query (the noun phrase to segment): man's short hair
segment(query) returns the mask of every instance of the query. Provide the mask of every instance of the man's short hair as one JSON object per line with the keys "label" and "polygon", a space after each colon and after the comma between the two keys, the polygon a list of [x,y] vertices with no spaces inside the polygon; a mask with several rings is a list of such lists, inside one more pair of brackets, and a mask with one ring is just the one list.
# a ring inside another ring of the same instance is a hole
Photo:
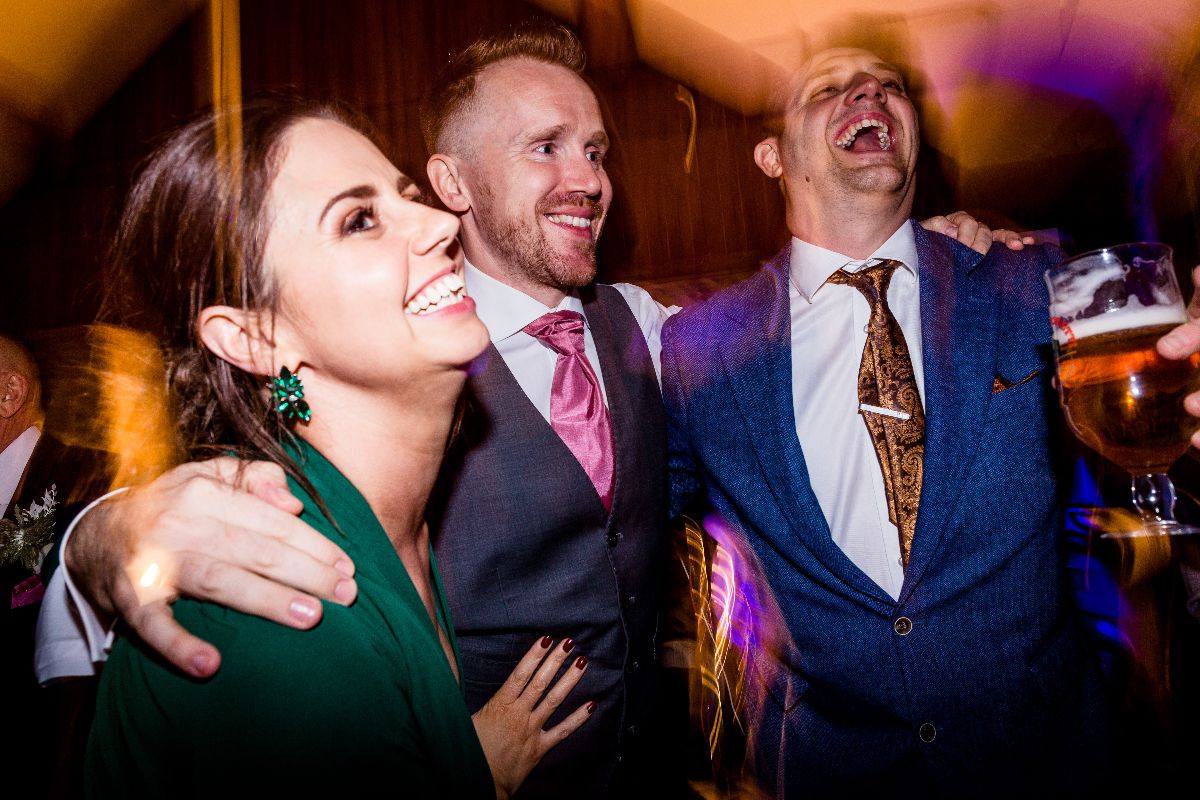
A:
{"label": "man's short hair", "polygon": [[520,25],[502,33],[479,39],[453,57],[443,68],[421,104],[420,115],[422,133],[430,154],[439,152],[443,136],[449,124],[467,105],[475,94],[477,76],[488,66],[507,59],[527,58],[563,67],[577,74],[582,74],[586,58],[582,45],[574,33],[561,25],[538,22]]}
{"label": "man's short hair", "polygon": [[[927,83],[925,76],[916,66],[918,55],[909,33],[907,19],[901,15],[881,13],[848,13],[837,17],[818,32],[804,38],[797,50],[801,56],[798,69],[816,55],[827,50],[845,48],[869,51],[897,69],[904,81],[907,94],[921,112],[926,99]],[[771,88],[762,121],[765,135],[777,136],[782,134],[784,120],[794,87],[791,82],[792,74],[785,70]]]}

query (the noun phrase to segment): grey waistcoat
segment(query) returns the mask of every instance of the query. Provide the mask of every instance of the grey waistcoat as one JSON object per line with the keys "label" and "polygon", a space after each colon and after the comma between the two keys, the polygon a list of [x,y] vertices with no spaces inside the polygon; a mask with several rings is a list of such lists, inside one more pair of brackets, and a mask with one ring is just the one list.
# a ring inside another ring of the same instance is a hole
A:
{"label": "grey waistcoat", "polygon": [[615,483],[612,513],[607,515],[585,471],[524,393],[493,346],[479,358],[468,381],[464,424],[449,452],[430,506],[429,519],[463,662],[463,682],[472,713],[493,695],[527,649],[544,634],[575,639],[571,660],[583,654],[590,662],[581,682],[551,719],[549,726],[590,699],[598,706],[582,728],[548,754],[522,787],[521,796],[603,796],[637,742],[654,670],[659,578],[665,516],[665,425],[659,388],[645,340],[624,298],[613,288],[599,284],[580,291],[598,354],[612,421],[615,450]]}

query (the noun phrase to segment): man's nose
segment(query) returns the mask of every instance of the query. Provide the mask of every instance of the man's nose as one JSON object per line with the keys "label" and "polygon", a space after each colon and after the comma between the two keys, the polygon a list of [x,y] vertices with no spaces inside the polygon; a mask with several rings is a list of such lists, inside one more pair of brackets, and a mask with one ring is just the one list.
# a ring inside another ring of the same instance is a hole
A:
{"label": "man's nose", "polygon": [[847,95],[847,104],[851,104],[866,100],[874,100],[881,103],[886,103],[887,94],[882,85],[876,77],[868,73],[858,73],[851,81],[851,88]]}
{"label": "man's nose", "polygon": [[567,159],[564,177],[564,189],[569,192],[579,192],[591,197],[597,197],[602,192],[602,183],[599,172],[600,168],[598,163],[592,160],[586,152],[578,155],[574,155]]}

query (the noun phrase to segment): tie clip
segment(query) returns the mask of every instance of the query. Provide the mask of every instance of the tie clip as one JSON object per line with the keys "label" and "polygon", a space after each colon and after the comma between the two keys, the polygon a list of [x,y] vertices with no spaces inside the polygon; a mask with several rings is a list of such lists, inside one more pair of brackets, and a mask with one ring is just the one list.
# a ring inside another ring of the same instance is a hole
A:
{"label": "tie clip", "polygon": [[859,406],[860,411],[872,413],[890,417],[902,420],[907,420],[911,419],[911,414],[907,412],[897,411],[890,409],[862,403]]}

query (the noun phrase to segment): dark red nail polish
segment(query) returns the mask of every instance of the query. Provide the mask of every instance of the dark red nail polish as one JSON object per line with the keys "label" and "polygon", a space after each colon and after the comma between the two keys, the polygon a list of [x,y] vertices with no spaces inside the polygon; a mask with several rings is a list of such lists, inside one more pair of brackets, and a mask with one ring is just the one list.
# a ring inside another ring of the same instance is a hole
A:
{"label": "dark red nail polish", "polygon": [[587,705],[587,712],[589,715],[593,713],[596,707],[596,703],[594,701],[590,701]]}
{"label": "dark red nail polish", "polygon": [[553,640],[551,636],[546,635],[539,642],[540,646],[544,649],[549,648]]}
{"label": "dark red nail polish", "polygon": [[581,656],[576,659],[575,663],[575,667],[581,670],[585,668],[587,664],[588,660],[585,656]]}
{"label": "dark red nail polish", "polygon": [[571,652],[575,645],[573,639],[568,638],[563,641],[562,646],[565,654]]}

